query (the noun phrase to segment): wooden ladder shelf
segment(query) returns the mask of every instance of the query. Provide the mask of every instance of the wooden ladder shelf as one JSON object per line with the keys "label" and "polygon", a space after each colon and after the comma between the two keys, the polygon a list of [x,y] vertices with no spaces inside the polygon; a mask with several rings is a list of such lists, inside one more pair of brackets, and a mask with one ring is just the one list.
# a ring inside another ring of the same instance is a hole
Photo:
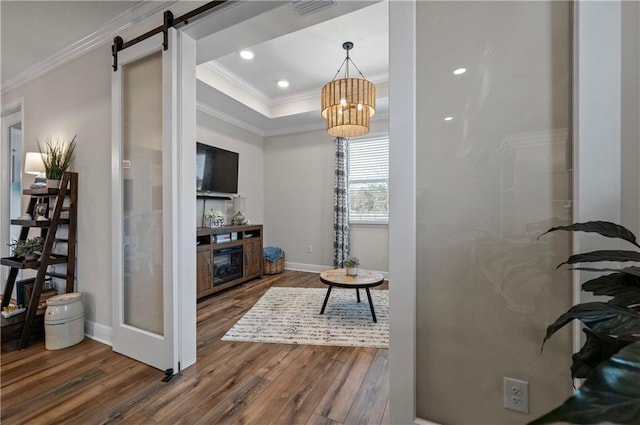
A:
{"label": "wooden ladder shelf", "polygon": [[[1,308],[8,306],[15,286],[17,276],[20,269],[35,269],[37,272],[22,324],[21,336],[18,342],[19,350],[27,347],[34,323],[44,282],[48,276],[66,280],[65,293],[74,292],[75,279],[77,220],[78,174],[73,172],[64,172],[59,188],[24,189],[22,194],[31,196],[27,210],[31,220],[12,219],[10,224],[22,226],[19,237],[19,241],[27,240],[31,228],[40,228],[40,234],[44,239],[44,247],[38,259],[34,260],[27,260],[15,257],[5,257],[0,260],[1,264],[11,267],[4,290]],[[44,202],[47,206],[45,216],[47,220],[36,220],[35,214],[37,202]],[[55,242],[67,242],[67,255],[63,255],[52,253]],[[50,265],[66,264],[66,273],[56,273],[48,270]],[[67,236],[62,239],[57,236],[58,229],[62,226],[67,226]],[[63,211],[66,216],[62,217]]]}

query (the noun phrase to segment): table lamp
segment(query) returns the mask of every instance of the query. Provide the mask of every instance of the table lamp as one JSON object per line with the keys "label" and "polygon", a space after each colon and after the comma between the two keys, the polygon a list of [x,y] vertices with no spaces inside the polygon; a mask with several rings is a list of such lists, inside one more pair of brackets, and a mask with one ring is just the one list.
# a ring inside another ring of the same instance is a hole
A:
{"label": "table lamp", "polygon": [[27,152],[25,156],[24,169],[24,173],[29,174],[36,175],[34,182],[30,187],[33,189],[42,188],[46,188],[46,182],[45,173],[46,171],[43,159],[43,154],[36,152]]}
{"label": "table lamp", "polygon": [[234,198],[233,199],[233,208],[236,213],[232,219],[232,224],[237,225],[241,225],[245,224],[245,218],[242,213],[246,211],[246,198],[239,196]]}

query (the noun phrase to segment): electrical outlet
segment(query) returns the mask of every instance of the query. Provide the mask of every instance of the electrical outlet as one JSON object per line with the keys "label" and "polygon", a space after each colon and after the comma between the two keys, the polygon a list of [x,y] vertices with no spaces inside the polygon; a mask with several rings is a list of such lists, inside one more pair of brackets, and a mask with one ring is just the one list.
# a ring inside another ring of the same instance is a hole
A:
{"label": "electrical outlet", "polygon": [[504,408],[525,413],[528,413],[529,409],[528,407],[529,403],[528,396],[528,382],[512,378],[504,377]]}
{"label": "electrical outlet", "polygon": [[308,245],[307,250],[308,253],[312,253],[313,252],[313,248],[312,245]]}

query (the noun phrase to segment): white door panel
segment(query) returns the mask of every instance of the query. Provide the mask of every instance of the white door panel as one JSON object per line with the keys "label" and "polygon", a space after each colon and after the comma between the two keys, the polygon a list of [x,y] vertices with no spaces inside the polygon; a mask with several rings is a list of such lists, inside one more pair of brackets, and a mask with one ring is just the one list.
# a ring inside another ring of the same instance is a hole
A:
{"label": "white door panel", "polygon": [[176,269],[173,242],[176,229],[176,175],[177,117],[174,99],[176,92],[176,31],[169,29],[169,50],[163,50],[161,33],[118,53],[118,68],[112,76],[112,119],[113,123],[112,172],[113,298],[113,350],[163,370],[172,368],[177,372],[179,355],[175,335],[178,311],[174,286]]}

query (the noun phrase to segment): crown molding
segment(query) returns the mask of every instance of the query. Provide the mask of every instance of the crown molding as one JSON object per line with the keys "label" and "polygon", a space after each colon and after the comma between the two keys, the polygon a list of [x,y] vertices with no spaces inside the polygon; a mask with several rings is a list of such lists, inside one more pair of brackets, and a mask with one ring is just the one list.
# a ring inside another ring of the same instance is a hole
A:
{"label": "crown molding", "polygon": [[323,130],[326,128],[325,124],[307,124],[309,125],[295,126],[291,127],[279,128],[277,130],[265,132],[265,137],[269,137],[285,135],[290,134],[307,132],[314,131]]}
{"label": "crown molding", "polygon": [[[231,71],[227,68],[214,61],[209,61],[200,65],[225,78],[261,102],[269,109],[275,106],[279,106],[295,102],[315,100],[320,98],[320,91],[316,89],[301,91],[294,94],[282,96],[275,98],[271,98],[252,84]],[[375,84],[388,83],[388,73],[374,75],[368,80]]]}
{"label": "crown molding", "polygon": [[204,67],[215,73],[216,73],[225,78],[248,93],[253,96],[266,105],[269,106],[271,102],[269,97],[263,92],[246,80],[240,77],[236,74],[232,72],[227,68],[214,61],[210,61],[203,64]]}
{"label": "crown molding", "polygon": [[197,101],[196,106],[197,110],[243,129],[261,137],[267,137],[318,130],[325,128],[324,125],[316,124],[301,126],[282,128],[280,128],[276,131],[265,131],[235,117],[210,106],[200,101]]}
{"label": "crown molding", "polygon": [[0,90],[3,94],[39,77],[58,67],[75,59],[95,48],[107,43],[111,43],[116,35],[137,23],[146,19],[164,10],[173,4],[179,2],[176,0],[169,1],[147,1],[141,2],[124,12],[108,21],[100,28],[91,34],[64,48],[3,83]]}
{"label": "crown molding", "polygon": [[[297,133],[322,130],[326,129],[324,123],[311,124],[299,126],[283,127],[273,131],[266,131],[210,106],[203,102],[197,100],[196,105],[196,109],[202,112],[243,129],[261,137],[269,137]],[[377,113],[372,120],[373,122],[390,118],[388,113],[382,114]]]}
{"label": "crown molding", "polygon": [[265,137],[265,132],[261,129],[228,114],[210,106],[200,101],[196,101],[196,108],[197,110],[224,121],[257,135],[261,137]]}
{"label": "crown molding", "polygon": [[[269,137],[297,133],[322,130],[327,129],[324,122],[321,124],[311,124],[300,126],[285,127],[272,131],[264,131],[264,137]],[[374,122],[380,120],[388,120],[389,116],[389,113],[381,114],[377,113],[371,121]]]}
{"label": "crown molding", "polygon": [[[294,94],[282,96],[272,99],[267,99],[267,104],[272,107],[294,102],[304,101],[316,99],[320,99],[321,91],[317,89],[309,89],[311,90],[301,91]],[[375,84],[376,85],[388,82],[388,73],[376,75],[371,78],[367,80]]]}

